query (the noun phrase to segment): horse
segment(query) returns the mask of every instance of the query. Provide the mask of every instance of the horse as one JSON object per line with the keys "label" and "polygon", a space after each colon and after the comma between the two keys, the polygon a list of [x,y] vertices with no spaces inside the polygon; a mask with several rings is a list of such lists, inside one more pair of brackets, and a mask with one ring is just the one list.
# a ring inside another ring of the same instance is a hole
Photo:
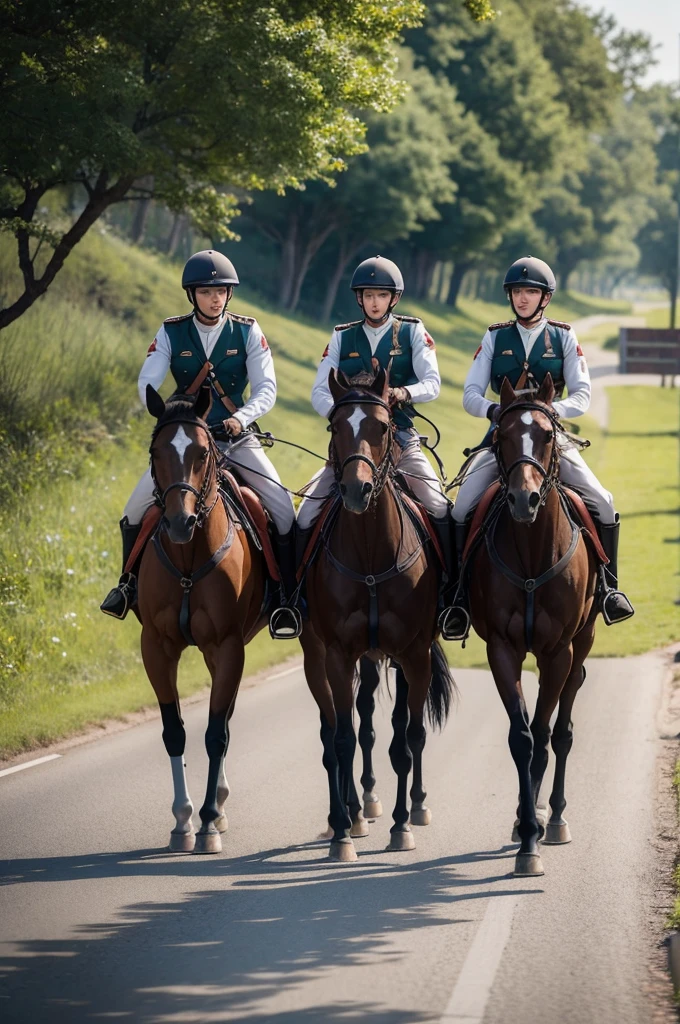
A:
{"label": "horse", "polygon": [[[176,852],[219,853],[222,848],[221,834],[228,828],[224,807],[229,791],[224,765],[229,743],[229,725],[243,671],[246,644],[267,623],[263,611],[266,577],[262,556],[245,529],[237,528],[220,493],[220,453],[205,421],[212,400],[206,388],[196,396],[175,395],[166,403],[149,384],[147,388],[147,408],[157,421],[151,440],[150,463],[162,516],[157,532],[144,551],[139,572],[136,613],[141,623],[141,649],[144,666],[158,701],[162,718],[163,740],[171,762],[174,793],[172,809],[176,824],[170,835],[169,849]],[[206,796],[199,812],[201,827],[195,835],[192,824],[193,806],[187,789],[184,760],[185,739],[177,686],[177,667],[182,652],[192,641],[200,649],[211,676],[211,687],[205,743],[209,764]]]}
{"label": "horse", "polygon": [[[537,842],[556,844],[571,842],[569,827],[564,818],[566,761],[573,742],[571,714],[576,695],[585,678],[585,663],[595,636],[597,567],[594,554],[571,515],[558,477],[560,449],[566,435],[551,406],[556,392],[549,374],[533,395],[516,392],[506,378],[501,388],[500,407],[493,443],[499,467],[500,490],[487,515],[479,543],[461,569],[470,573],[470,606],[472,625],[486,644],[489,665],[510,721],[509,746],[519,776],[519,805],[513,840],[521,842],[513,872],[518,877],[544,874]],[[548,824],[537,819],[536,806],[547,764],[551,714],[560,703],[551,737],[556,761]],[[531,724],[522,690],[520,673],[528,651],[534,651],[539,671],[539,695]]]}
{"label": "horse", "polygon": [[[372,766],[363,773],[365,808],[360,803],[352,775],[356,740],[353,722],[355,664],[366,652],[373,662],[389,657],[397,663],[397,697],[392,718],[394,734],[389,753],[398,782],[389,850],[414,850],[407,800],[408,778],[413,765],[411,822],[427,823],[429,816],[422,780],[422,755],[425,742],[424,712],[426,705],[431,723],[441,727],[446,722],[455,685],[437,637],[438,574],[436,564],[404,507],[395,478],[393,458],[393,424],[388,400],[389,378],[384,368],[373,378],[349,381],[342,372],[330,371],[329,386],[335,403],[330,415],[329,456],[340,492],[334,519],[306,572],[308,614],[301,637],[306,680],[320,710],[323,759],[329,783],[329,859],[340,863],[357,860],[353,837],[369,834],[366,817],[382,809],[373,790]],[[371,716],[378,672],[367,683],[362,710],[362,747],[373,748]]]}

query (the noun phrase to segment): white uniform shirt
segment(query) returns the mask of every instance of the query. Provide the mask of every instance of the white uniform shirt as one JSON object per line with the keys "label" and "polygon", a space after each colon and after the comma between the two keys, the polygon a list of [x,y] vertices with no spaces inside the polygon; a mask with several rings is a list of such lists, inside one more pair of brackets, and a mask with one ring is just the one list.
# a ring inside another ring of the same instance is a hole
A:
{"label": "white uniform shirt", "polygon": [[[257,321],[253,320],[248,333],[246,343],[246,370],[250,388],[250,398],[234,415],[244,428],[271,410],[275,404],[277,389],[272,355],[264,335]],[[170,370],[171,346],[165,326],[161,325],[149,350],[138,379],[138,389],[141,402],[146,408],[146,387],[149,383],[158,391]],[[207,359],[209,359],[226,321],[226,316],[215,328],[200,323],[194,315],[193,322],[198,332]],[[230,415],[225,408],[225,420]]]}
{"label": "white uniform shirt", "polygon": [[[441,383],[434,344],[432,340],[425,330],[423,322],[408,324],[411,328],[411,353],[413,370],[419,381],[407,387],[412,402],[427,402],[436,399],[439,395]],[[320,363],[312,390],[311,399],[314,408],[322,417],[328,417],[334,403],[328,383],[328,378],[331,368],[338,368],[340,360],[341,340],[341,331],[335,330]],[[381,339],[388,330],[392,331],[393,319],[391,314],[385,324],[374,329],[364,322],[363,328],[369,342],[371,353],[375,353]]]}
{"label": "white uniform shirt", "polygon": [[[564,364],[563,374],[568,394],[564,399],[554,402],[554,408],[559,417],[567,419],[575,418],[586,412],[590,403],[591,388],[588,368],[574,331],[571,327],[562,339]],[[466,378],[463,396],[463,408],[473,416],[485,417],[490,406],[497,403],[486,399],[485,394],[490,383],[496,331],[487,330]],[[517,323],[527,356],[546,325],[548,320],[544,318],[536,326],[528,329]]]}

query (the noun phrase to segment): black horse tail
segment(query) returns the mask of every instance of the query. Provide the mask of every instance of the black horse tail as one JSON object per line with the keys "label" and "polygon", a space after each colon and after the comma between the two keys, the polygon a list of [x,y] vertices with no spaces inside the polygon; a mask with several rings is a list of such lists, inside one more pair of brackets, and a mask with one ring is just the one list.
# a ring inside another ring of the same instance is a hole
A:
{"label": "black horse tail", "polygon": [[442,729],[448,718],[453,698],[458,696],[459,692],[449,666],[444,650],[439,642],[435,640],[431,647],[432,669],[432,676],[427,697],[427,717],[432,727]]}

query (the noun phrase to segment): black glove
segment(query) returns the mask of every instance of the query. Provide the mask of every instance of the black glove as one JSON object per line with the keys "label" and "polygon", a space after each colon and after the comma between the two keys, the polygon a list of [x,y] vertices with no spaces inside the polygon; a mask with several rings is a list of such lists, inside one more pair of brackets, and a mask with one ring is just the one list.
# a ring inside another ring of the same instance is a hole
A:
{"label": "black glove", "polygon": [[501,407],[498,403],[494,403],[488,407],[486,414],[487,417],[492,424],[497,422]]}

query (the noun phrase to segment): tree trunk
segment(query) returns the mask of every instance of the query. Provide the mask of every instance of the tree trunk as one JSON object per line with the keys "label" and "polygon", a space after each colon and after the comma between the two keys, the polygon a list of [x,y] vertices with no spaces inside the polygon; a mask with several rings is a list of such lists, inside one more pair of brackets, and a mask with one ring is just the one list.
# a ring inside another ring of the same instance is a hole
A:
{"label": "tree trunk", "polygon": [[281,254],[281,270],[279,286],[279,304],[284,308],[288,308],[289,302],[293,287],[293,277],[294,273],[297,247],[298,223],[297,211],[292,211],[288,220],[288,229],[282,245]]}
{"label": "tree trunk", "polygon": [[346,266],[351,256],[356,250],[356,246],[344,244],[341,241],[336,262],[334,269],[329,279],[321,311],[321,318],[324,323],[330,320],[332,312],[336,299],[339,286]]}
{"label": "tree trunk", "polygon": [[461,286],[465,275],[470,268],[470,264],[462,261],[457,261],[454,266],[449,285],[449,288],[446,302],[448,306],[456,307]]}
{"label": "tree trunk", "polygon": [[302,287],[312,261],[321,246],[335,229],[335,223],[331,222],[325,226],[323,230],[310,237],[304,247],[301,246],[298,251],[292,289],[287,307],[292,313],[297,309]]}
{"label": "tree trunk", "polygon": [[175,255],[183,229],[186,225],[186,219],[185,215],[179,214],[175,214],[166,245],[166,254],[171,258]]}
{"label": "tree trunk", "polygon": [[675,329],[676,323],[676,314],[678,294],[677,277],[676,277],[674,285],[670,290],[669,329]]}
{"label": "tree trunk", "polygon": [[[137,245],[141,245],[145,235],[152,202],[151,196],[137,200],[130,233],[133,244]],[[154,175],[148,175],[136,182],[138,187],[153,191],[154,183]]]}

